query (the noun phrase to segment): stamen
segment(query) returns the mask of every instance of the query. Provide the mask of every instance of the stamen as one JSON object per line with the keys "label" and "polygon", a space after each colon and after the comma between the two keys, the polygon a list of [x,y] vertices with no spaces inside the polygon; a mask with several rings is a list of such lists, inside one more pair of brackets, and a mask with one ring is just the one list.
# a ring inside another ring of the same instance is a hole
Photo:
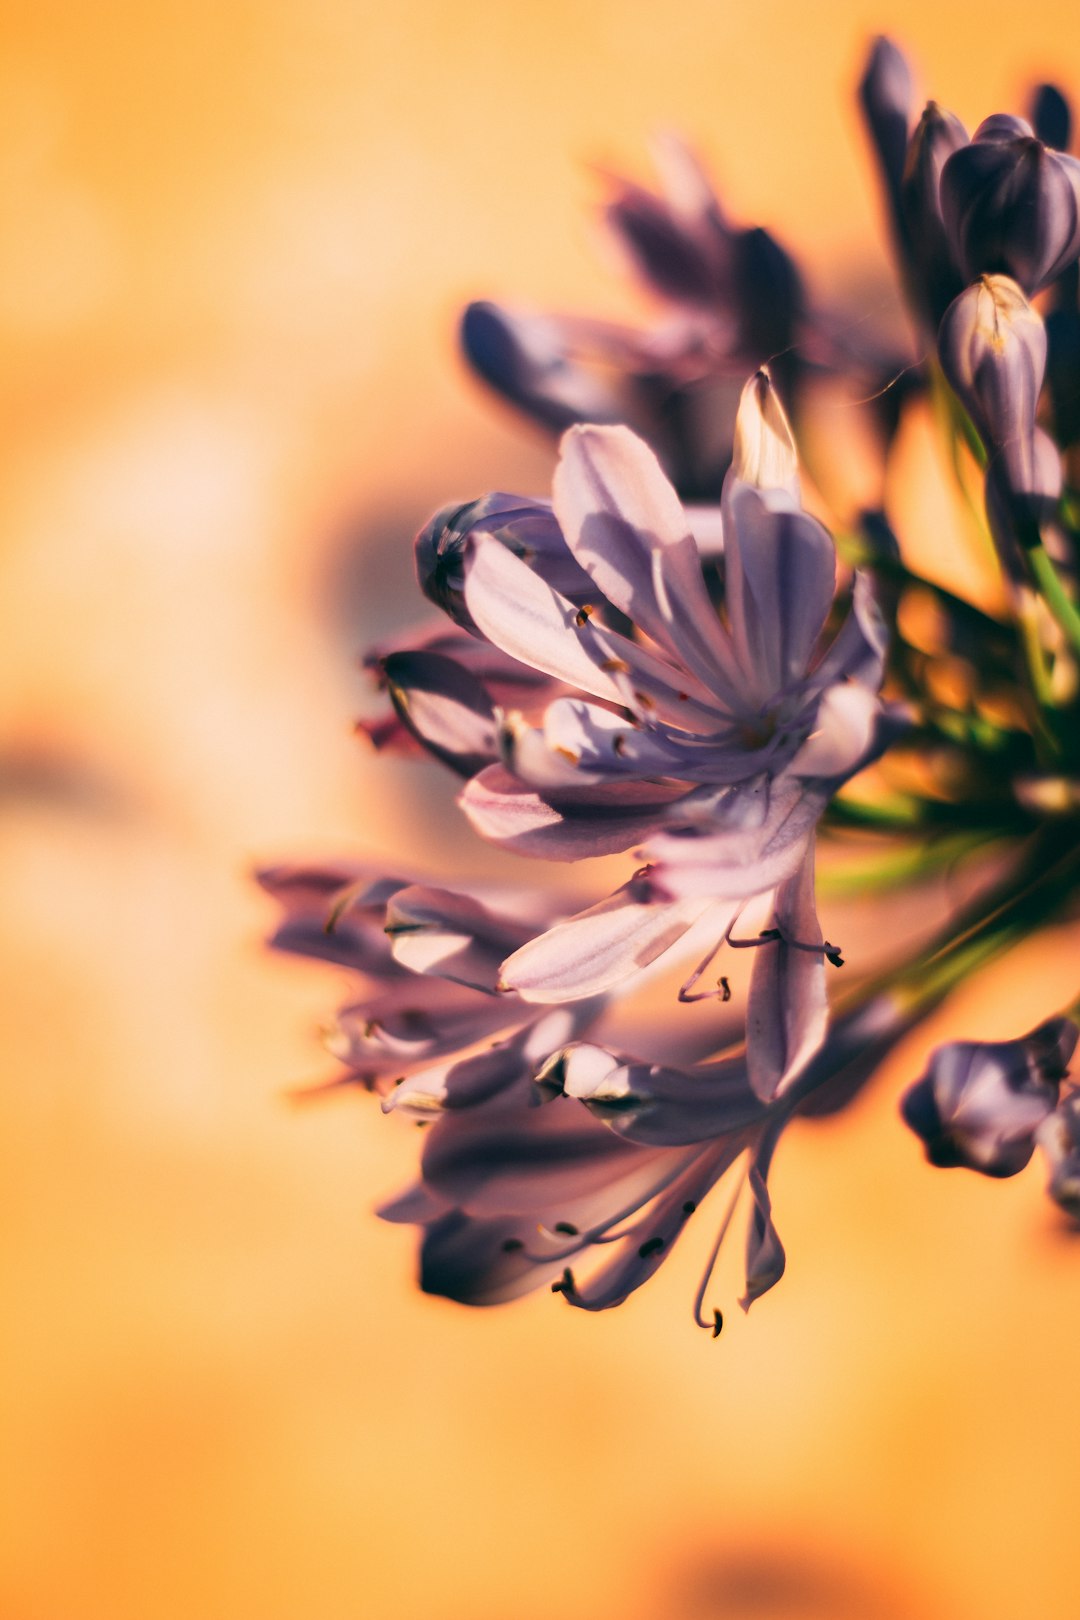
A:
{"label": "stamen", "polygon": [[693,1306],[694,1320],[699,1327],[712,1331],[714,1338],[718,1336],[722,1322],[722,1312],[715,1310],[712,1324],[705,1320],[702,1314],[703,1303],[716,1265],[720,1250],[735,1212],[746,1178],[745,1169],[738,1178],[733,1195],[726,1210],[700,1282]]}
{"label": "stamen", "polygon": [[572,1270],[568,1267],[564,1269],[561,1279],[551,1283],[551,1292],[555,1294],[570,1294],[576,1290]]}
{"label": "stamen", "polygon": [[[715,957],[724,942],[722,937],[712,947],[680,988],[676,999],[681,1003],[687,1004],[715,998],[721,993],[720,989],[693,993],[693,987],[700,979]],[[730,999],[730,989],[722,996],[725,1001]],[[720,987],[726,986],[726,979],[720,979]]]}
{"label": "stamen", "polygon": [[730,1002],[732,994],[728,978],[725,976],[721,976],[718,981],[718,986],[721,992],[721,1000],[725,1003]]}
{"label": "stamen", "polygon": [[646,1259],[664,1249],[666,1240],[661,1236],[655,1236],[641,1244],[638,1251],[639,1258]]}
{"label": "stamen", "polygon": [[714,1322],[712,1330],[713,1339],[718,1338],[722,1330],[724,1321],[722,1311],[718,1308],[714,1308]]}
{"label": "stamen", "polygon": [[571,1236],[579,1236],[579,1230],[575,1225],[567,1221],[560,1221],[554,1224],[553,1232]]}
{"label": "stamen", "polygon": [[577,612],[575,616],[575,623],[578,628],[584,627],[595,610],[594,604],[583,604]]}

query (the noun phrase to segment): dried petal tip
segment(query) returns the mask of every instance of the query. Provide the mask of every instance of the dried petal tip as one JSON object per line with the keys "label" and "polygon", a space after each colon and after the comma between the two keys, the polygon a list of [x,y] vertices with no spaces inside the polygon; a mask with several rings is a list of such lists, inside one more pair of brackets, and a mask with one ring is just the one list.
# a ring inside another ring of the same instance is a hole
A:
{"label": "dried petal tip", "polygon": [[1013,1175],[1025,1167],[1034,1152],[1035,1134],[1056,1108],[1059,1087],[1077,1041],[1078,1029],[1069,1019],[1058,1018],[1049,1020],[1022,1039],[998,1043],[958,1042],[941,1046],[932,1055],[927,1073],[906,1092],[901,1107],[904,1120],[923,1141],[928,1161],[941,1168],[966,1167],[999,1179]]}
{"label": "dried petal tip", "polygon": [[764,490],[781,489],[798,496],[798,478],[796,449],[789,423],[774,389],[767,368],[760,368],[744,386],[736,419],[733,450],[732,476],[743,483]]}

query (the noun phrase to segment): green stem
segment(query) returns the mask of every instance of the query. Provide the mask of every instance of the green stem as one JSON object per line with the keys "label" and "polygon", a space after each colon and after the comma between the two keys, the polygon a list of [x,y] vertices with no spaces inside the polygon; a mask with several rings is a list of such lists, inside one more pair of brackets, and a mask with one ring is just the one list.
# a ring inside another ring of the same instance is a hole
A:
{"label": "green stem", "polygon": [[1080,654],[1080,612],[1067,593],[1051,557],[1041,542],[1027,549],[1032,574],[1051,613],[1076,652]]}

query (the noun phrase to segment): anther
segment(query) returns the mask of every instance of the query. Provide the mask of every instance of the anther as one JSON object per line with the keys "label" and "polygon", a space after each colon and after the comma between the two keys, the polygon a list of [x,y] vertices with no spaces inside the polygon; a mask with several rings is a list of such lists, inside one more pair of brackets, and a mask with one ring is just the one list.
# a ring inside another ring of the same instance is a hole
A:
{"label": "anther", "polygon": [[575,616],[575,623],[577,627],[584,627],[595,610],[593,604],[584,604],[577,612]]}
{"label": "anther", "polygon": [[721,998],[724,1003],[730,1002],[732,994],[730,984],[727,976],[721,976],[718,981],[718,985],[721,992]]}
{"label": "anther", "polygon": [[568,1267],[564,1270],[561,1278],[551,1284],[551,1292],[557,1294],[568,1294],[573,1292],[575,1287],[572,1270]]}
{"label": "anther", "polygon": [[508,1238],[501,1245],[503,1253],[510,1253],[518,1251],[524,1248],[524,1244],[522,1240],[517,1238]]}
{"label": "anther", "polygon": [[714,1324],[712,1330],[712,1335],[714,1339],[720,1336],[723,1326],[723,1315],[721,1309],[717,1308],[714,1311]]}
{"label": "anther", "polygon": [[827,942],[824,948],[826,960],[835,967],[839,968],[843,966],[844,962],[839,948],[832,947]]}
{"label": "anther", "polygon": [[579,1229],[573,1224],[566,1221],[560,1221],[555,1223],[553,1230],[558,1233],[570,1236],[579,1236]]}
{"label": "anther", "polygon": [[646,1259],[662,1250],[665,1246],[665,1239],[659,1236],[655,1236],[641,1245],[638,1250],[639,1258]]}
{"label": "anther", "polygon": [[693,1200],[688,1200],[683,1204],[682,1209],[683,1215],[688,1217],[695,1212],[697,1205]]}
{"label": "anther", "polygon": [[626,661],[616,656],[608,658],[602,661],[600,668],[605,672],[621,674],[630,674],[630,666]]}

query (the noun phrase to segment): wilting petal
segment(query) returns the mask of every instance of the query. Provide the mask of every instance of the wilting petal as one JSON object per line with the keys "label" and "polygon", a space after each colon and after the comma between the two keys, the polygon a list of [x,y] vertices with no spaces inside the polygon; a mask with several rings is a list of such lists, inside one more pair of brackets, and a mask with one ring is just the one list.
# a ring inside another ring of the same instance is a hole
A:
{"label": "wilting petal", "polygon": [[941,177],[942,211],[955,255],[969,280],[987,273],[1011,275],[1031,297],[1080,255],[1080,162],[1062,153],[1048,150],[1034,135],[1025,121],[997,114],[979,126],[971,143],[955,152],[945,165]]}
{"label": "wilting petal", "polygon": [[482,684],[466,668],[445,657],[425,651],[390,655],[382,664],[393,705],[403,724],[428,751],[462,775],[471,776],[498,757],[493,705]]}
{"label": "wilting petal", "polygon": [[[641,885],[633,880],[613,895],[524,945],[502,965],[502,983],[530,1002],[548,1003],[576,999],[603,991],[646,966],[680,941],[711,903],[708,897],[661,903],[641,898]],[[726,920],[717,927],[722,933]]]}
{"label": "wilting petal", "polygon": [[691,1071],[623,1059],[592,1043],[580,1043],[567,1049],[557,1060],[557,1074],[545,1070],[541,1078],[549,1085],[556,1079],[567,1096],[574,1097],[622,1139],[646,1146],[690,1146],[737,1134],[744,1146],[766,1118],[766,1109],[750,1087],[743,1057],[702,1065]]}
{"label": "wilting petal", "polygon": [[773,924],[781,936],[756,947],[747,1008],[747,1064],[751,1087],[767,1103],[786,1090],[824,1041],[828,1020],[823,939],[817,917],[814,890],[814,844],[810,838],[798,870],[778,886],[774,901]]}
{"label": "wilting petal", "polygon": [[747,1240],[746,1263],[746,1293],[739,1302],[747,1312],[752,1304],[779,1281],[785,1271],[786,1259],[784,1250],[772,1219],[771,1199],[764,1175],[756,1164],[750,1167],[748,1182],[753,1198],[753,1206]]}
{"label": "wilting petal", "polygon": [[650,448],[626,428],[577,427],[564,437],[554,485],[554,506],[570,548],[605,596],[714,694],[722,708],[738,704],[730,651],[704,583],[698,551],[688,529],[685,512]]}
{"label": "wilting petal", "polygon": [[901,1104],[904,1120],[923,1141],[927,1159],[937,1167],[968,1167],[994,1177],[1009,1177],[1025,1167],[1034,1151],[1035,1131],[1056,1107],[1059,1085],[1077,1042],[1077,1026],[1068,1019],[1052,1018],[1022,1039],[995,1043],[953,1042],[938,1048],[932,1055],[927,1073],[906,1092]]}
{"label": "wilting petal", "polygon": [[576,792],[568,790],[544,795],[528,789],[500,766],[488,767],[467,785],[459,800],[474,829],[489,840],[523,854],[549,860],[572,860],[623,852],[657,830],[665,811],[685,790],[679,787],[632,781],[603,786],[585,786]]}

